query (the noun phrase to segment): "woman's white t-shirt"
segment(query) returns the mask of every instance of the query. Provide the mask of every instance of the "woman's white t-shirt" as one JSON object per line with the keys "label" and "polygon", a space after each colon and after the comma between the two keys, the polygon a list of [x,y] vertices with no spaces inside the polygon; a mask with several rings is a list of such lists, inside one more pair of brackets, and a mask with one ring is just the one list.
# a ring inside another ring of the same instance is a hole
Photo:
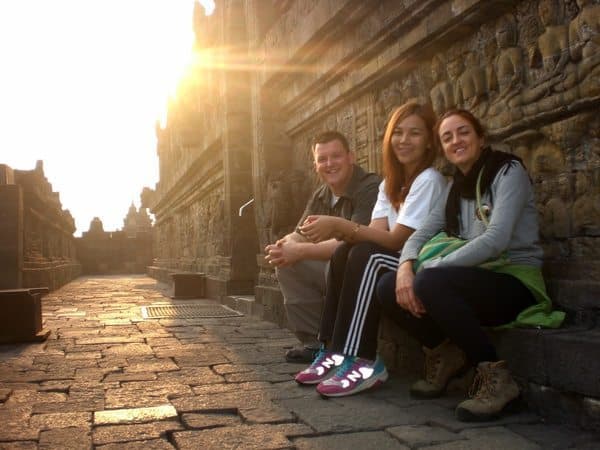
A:
{"label": "woman's white t-shirt", "polygon": [[412,184],[408,194],[398,210],[396,210],[385,193],[385,180],[380,183],[377,201],[372,212],[371,220],[383,218],[387,218],[388,222],[388,229],[392,230],[396,223],[404,225],[413,229],[418,229],[432,210],[434,204],[438,198],[445,190],[447,182],[445,178],[436,170],[432,168],[427,168],[416,177]]}

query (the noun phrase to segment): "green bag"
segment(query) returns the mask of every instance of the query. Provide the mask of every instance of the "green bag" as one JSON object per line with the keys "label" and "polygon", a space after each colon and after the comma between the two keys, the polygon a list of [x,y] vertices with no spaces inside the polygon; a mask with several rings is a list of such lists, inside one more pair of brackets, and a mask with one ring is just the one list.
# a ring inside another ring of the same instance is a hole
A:
{"label": "green bag", "polygon": [[[423,263],[431,259],[446,256],[465,245],[468,241],[457,237],[448,236],[445,232],[439,232],[423,245],[416,259],[413,264],[413,271],[416,273],[423,268]],[[510,262],[504,253],[497,258],[487,261],[478,266],[486,269],[493,270],[506,265]]]}

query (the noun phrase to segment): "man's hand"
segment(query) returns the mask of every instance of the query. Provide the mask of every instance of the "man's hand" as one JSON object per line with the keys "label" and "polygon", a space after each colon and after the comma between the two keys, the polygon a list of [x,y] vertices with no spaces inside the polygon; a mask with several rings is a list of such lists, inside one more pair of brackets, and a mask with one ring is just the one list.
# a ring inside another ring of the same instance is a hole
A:
{"label": "man's hand", "polygon": [[305,221],[300,228],[301,233],[305,236],[312,242],[321,242],[333,238],[339,237],[341,234],[339,227],[340,218],[326,215],[312,215],[307,217]]}
{"label": "man's hand", "polygon": [[267,245],[265,248],[265,260],[271,265],[275,267],[282,267],[290,265],[302,259],[301,250],[301,244],[300,244],[287,236],[281,239],[280,239],[274,244]]}
{"label": "man's hand", "polygon": [[398,269],[396,279],[396,287],[395,291],[396,295],[396,301],[399,306],[408,311],[415,317],[420,318],[426,313],[426,311],[421,301],[415,296],[413,288],[414,278],[414,274],[412,270],[412,261],[405,261]]}

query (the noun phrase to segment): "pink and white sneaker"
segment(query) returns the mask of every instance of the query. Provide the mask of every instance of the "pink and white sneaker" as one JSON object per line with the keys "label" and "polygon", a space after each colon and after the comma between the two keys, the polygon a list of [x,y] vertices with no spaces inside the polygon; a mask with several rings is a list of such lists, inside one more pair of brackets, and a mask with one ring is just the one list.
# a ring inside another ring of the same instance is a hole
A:
{"label": "pink and white sneaker", "polygon": [[374,361],[356,357],[346,357],[344,363],[336,372],[333,376],[319,383],[316,389],[322,396],[329,397],[338,397],[351,395],[379,385],[386,381],[388,377],[387,371],[383,362],[379,357]]}
{"label": "pink and white sneaker", "polygon": [[321,349],[316,356],[314,360],[309,367],[298,373],[295,377],[295,381],[300,384],[305,384],[310,385],[319,383],[335,373],[333,372],[344,362],[344,355],[338,354]]}

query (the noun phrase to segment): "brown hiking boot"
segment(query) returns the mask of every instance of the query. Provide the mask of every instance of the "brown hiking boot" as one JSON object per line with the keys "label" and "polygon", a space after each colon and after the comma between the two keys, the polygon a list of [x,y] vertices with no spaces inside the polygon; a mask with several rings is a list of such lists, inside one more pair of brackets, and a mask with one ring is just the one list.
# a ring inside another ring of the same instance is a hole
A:
{"label": "brown hiking boot", "polygon": [[476,376],[473,385],[470,390],[469,394],[472,398],[464,401],[459,404],[456,409],[456,415],[459,420],[467,422],[474,421],[485,421],[494,419],[517,403],[520,392],[518,386],[507,369],[505,360],[496,362],[482,362],[478,364]]}
{"label": "brown hiking boot", "polygon": [[437,347],[433,349],[423,348],[425,355],[425,375],[424,379],[419,380],[412,385],[409,392],[415,397],[422,398],[435,398],[441,396],[444,392],[450,380],[461,373],[466,367],[466,354],[458,347],[449,341],[445,341]]}

